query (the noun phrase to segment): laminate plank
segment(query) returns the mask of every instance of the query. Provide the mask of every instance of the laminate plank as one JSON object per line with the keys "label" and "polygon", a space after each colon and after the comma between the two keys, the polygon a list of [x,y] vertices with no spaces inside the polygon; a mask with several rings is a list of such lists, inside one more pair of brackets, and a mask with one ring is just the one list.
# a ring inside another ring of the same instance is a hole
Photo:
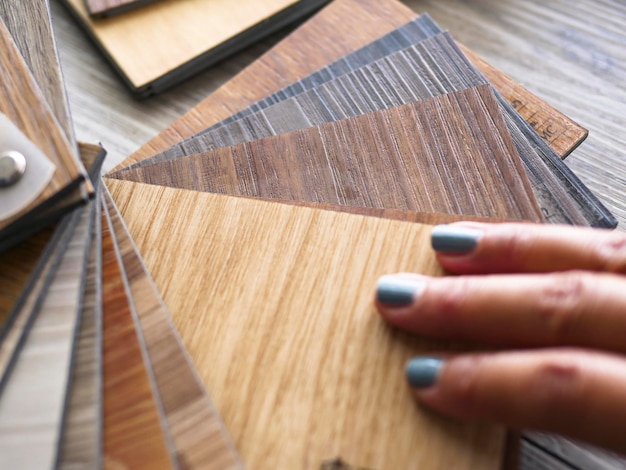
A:
{"label": "laminate plank", "polygon": [[56,167],[50,182],[34,200],[14,215],[10,215],[0,220],[0,230],[20,217],[25,215],[30,210],[55,195],[58,197],[62,190],[80,182],[84,179],[82,168],[75,156],[71,147],[59,126],[3,22],[0,22],[0,77],[0,113],[4,114],[21,132],[37,146]]}
{"label": "laminate plank", "polygon": [[92,215],[92,226],[89,258],[85,280],[84,293],[74,347],[72,372],[67,394],[64,425],[59,447],[57,468],[68,470],[90,468],[101,468],[102,464],[102,320],[102,293],[101,226],[100,204],[93,202]]}
{"label": "laminate plank", "polygon": [[[112,170],[117,170],[155,154],[215,124],[246,107],[358,49],[414,19],[416,15],[407,7],[393,0],[336,0],[228,82],[148,142]],[[509,96],[512,101],[532,102],[524,96]],[[484,72],[491,73],[491,68],[486,68]],[[541,108],[547,109],[547,105],[542,104]]]}
{"label": "laminate plank", "polygon": [[155,393],[143,345],[138,337],[121,269],[118,262],[114,242],[105,207],[102,207],[102,285],[103,301],[102,305],[103,323],[102,340],[103,362],[103,446],[104,468],[162,469],[175,468],[165,430],[158,397]]}
{"label": "laminate plank", "polygon": [[[140,182],[235,195],[358,206],[541,221],[542,215],[489,85],[483,86],[319,126],[201,154],[199,158],[180,158],[161,163],[154,172],[150,166],[129,171],[141,173]],[[284,121],[294,120],[294,114],[287,114]]]}
{"label": "laminate plank", "polygon": [[158,0],[84,0],[89,13],[93,18],[99,18],[119,14],[154,2]]}
{"label": "laminate plank", "polygon": [[72,214],[67,236],[70,240],[42,301],[38,302],[30,317],[22,347],[14,350],[14,357],[9,368],[4,371],[0,399],[0,467],[5,468],[35,469],[48,468],[54,465],[62,426],[66,392],[69,379],[75,326],[77,322],[83,290],[83,274],[89,249],[90,223],[90,212],[86,208]]}
{"label": "laminate plank", "polygon": [[189,0],[182,2],[178,0],[162,0],[126,14],[102,20],[92,19],[83,0],[64,0],[83,28],[97,44],[133,92],[143,96],[147,96],[158,93],[250,44],[256,39],[271,33],[318,8],[329,0],[240,0],[234,10],[230,0]]}
{"label": "laminate plank", "polygon": [[415,271],[433,275],[443,274],[429,246],[430,230],[427,226],[233,197],[107,179],[107,185],[171,313],[176,326],[246,465],[250,468],[318,468],[338,458],[358,468],[500,468],[505,438],[501,429],[447,420],[422,410],[414,402],[403,376],[404,361],[413,355],[447,347],[391,329],[375,314],[371,299],[378,275],[399,271]]}
{"label": "laminate plank", "polygon": [[180,468],[209,468],[213,469],[244,468],[222,422],[203,386],[162,300],[139,255],[111,198],[108,194],[106,199],[116,242],[124,273],[139,321],[140,331],[144,339],[170,433]]}
{"label": "laminate plank", "polygon": [[60,63],[50,16],[48,0],[33,0],[26,2],[19,0],[1,0],[0,5],[0,15],[40,89],[50,108],[73,148],[76,144]]}
{"label": "laminate plank", "polygon": [[[210,131],[176,145],[166,151],[111,174],[118,178],[143,181],[143,173],[128,170],[155,162],[257,139],[373,111],[377,109],[406,103],[447,92],[457,91],[472,86],[487,83],[486,79],[476,70],[459,49],[448,34],[428,38],[415,45],[324,83],[316,88],[282,100],[270,106],[257,105],[260,110],[228,124],[216,126]],[[607,227],[614,226],[616,222],[610,213],[522,119],[506,101],[500,98],[500,103],[517,149],[527,169],[533,191],[548,222]],[[154,167],[149,173],[172,172],[173,168]]]}

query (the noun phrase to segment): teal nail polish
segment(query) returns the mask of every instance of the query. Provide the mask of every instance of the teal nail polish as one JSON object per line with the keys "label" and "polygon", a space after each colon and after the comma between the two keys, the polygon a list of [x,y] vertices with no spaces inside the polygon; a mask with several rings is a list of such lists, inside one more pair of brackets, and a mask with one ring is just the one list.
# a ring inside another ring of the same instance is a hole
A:
{"label": "teal nail polish", "polygon": [[427,388],[432,386],[436,383],[440,371],[443,365],[443,361],[441,359],[430,357],[418,357],[408,361],[406,368],[406,376],[409,383],[413,388]]}
{"label": "teal nail polish", "polygon": [[387,275],[379,278],[377,288],[377,298],[380,303],[392,306],[404,306],[412,304],[415,298],[424,289],[424,282],[413,278],[393,275]]}
{"label": "teal nail polish", "polygon": [[482,233],[480,230],[472,229],[461,227],[445,225],[440,225],[433,228],[431,235],[431,242],[433,250],[443,253],[467,253],[473,250],[477,245]]}

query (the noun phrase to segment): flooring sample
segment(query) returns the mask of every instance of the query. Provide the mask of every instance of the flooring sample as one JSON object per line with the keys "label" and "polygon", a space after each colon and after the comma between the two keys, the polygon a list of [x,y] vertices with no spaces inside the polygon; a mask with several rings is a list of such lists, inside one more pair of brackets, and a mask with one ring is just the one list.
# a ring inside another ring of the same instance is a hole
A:
{"label": "flooring sample", "polygon": [[[231,80],[113,169],[120,169],[157,153],[215,124],[246,107],[358,49],[414,19],[416,15],[409,8],[394,0],[336,0]],[[532,113],[533,101],[524,96],[512,95],[520,89],[512,89],[507,98],[511,101],[527,103],[526,111]],[[574,139],[570,147],[575,146],[580,140],[580,132]],[[551,109],[544,102],[541,109]],[[555,127],[562,119],[554,119]],[[554,127],[556,133],[562,132]]]}
{"label": "flooring sample", "polygon": [[144,339],[161,401],[176,454],[177,460],[183,468],[244,468],[221,420],[203,386],[154,284],[147,271],[136,249],[112,200],[107,196],[107,205],[118,251],[129,290],[139,322],[141,334]]}
{"label": "flooring sample", "polygon": [[27,469],[50,468],[56,461],[57,447],[61,433],[66,392],[70,371],[74,332],[81,304],[83,288],[83,274],[89,250],[90,224],[89,210],[84,209],[72,213],[67,235],[69,243],[43,299],[30,315],[33,319],[30,323],[23,345],[15,351],[20,354],[11,361],[9,381],[5,371],[0,392],[0,467]]}
{"label": "flooring sample", "polygon": [[[197,134],[203,134],[284,100],[317,87],[329,81],[379,60],[403,49],[412,46],[429,37],[442,32],[441,28],[427,14],[423,15],[377,40],[269,96]],[[586,130],[524,89],[510,78],[499,71],[465,47],[461,46],[466,55],[487,75],[498,90],[509,99],[525,120],[529,122],[547,143],[551,145],[557,154],[564,158],[588,135]]]}
{"label": "flooring sample", "polygon": [[89,13],[92,17],[97,18],[118,14],[152,3],[158,0],[84,0]]}
{"label": "flooring sample", "polygon": [[[156,166],[156,171],[150,166],[132,170],[141,173],[141,181],[154,184],[235,195],[342,205],[446,213],[522,220],[541,221],[542,217],[521,162],[506,128],[496,100],[488,84],[478,87],[340,121],[222,149],[195,157],[171,160]],[[292,120],[294,116],[287,114],[284,120]]]}
{"label": "flooring sample", "polygon": [[105,468],[162,469],[175,468],[170,451],[169,439],[164,430],[159,401],[155,393],[149,366],[146,362],[145,349],[138,336],[121,269],[117,259],[116,251],[105,208],[103,208],[102,225],[102,236],[103,330],[102,334],[103,344],[103,448]]}
{"label": "flooring sample", "polygon": [[505,436],[501,429],[453,422],[425,412],[414,403],[404,378],[404,362],[413,355],[446,347],[390,328],[374,312],[372,298],[378,276],[391,272],[410,271],[433,275],[443,274],[429,246],[430,228],[423,225],[196,192],[107,179],[107,185],[171,313],[179,331],[246,465],[250,468],[320,468],[339,458],[357,468],[500,468]]}
{"label": "flooring sample", "polygon": [[90,250],[85,280],[84,295],[76,334],[75,347],[73,353],[73,365],[68,392],[64,427],[60,443],[57,466],[61,469],[101,468],[102,458],[101,440],[102,416],[102,356],[101,352],[102,340],[102,295],[101,274],[102,270],[101,251],[100,204],[94,202]]}
{"label": "flooring sample", "polygon": [[[428,38],[417,44],[341,76],[310,90],[282,100],[270,106],[256,105],[262,109],[230,123],[217,125],[211,130],[174,146],[166,151],[111,174],[112,177],[143,182],[143,172],[135,172],[134,168],[152,163],[287,132],[414,101],[487,83],[485,79],[466,58],[449,35],[445,33]],[[499,101],[518,151],[527,169],[533,190],[546,219],[552,223],[613,227],[617,221],[602,204],[553,152],[511,106],[499,94]],[[159,166],[149,171],[152,175],[166,169]]]}
{"label": "flooring sample", "polygon": [[133,92],[141,96],[148,96],[158,93],[200,71],[296,20],[313,12],[329,0],[239,0],[235,10],[231,0],[163,0],[126,14],[102,20],[90,18],[83,0],[63,0],[81,25],[97,44]]}
{"label": "flooring sample", "polygon": [[[83,169],[52,113],[4,24],[0,22],[0,106],[0,113],[4,138],[9,135],[14,139],[22,139],[24,147],[19,150],[27,148],[26,157],[27,170],[21,180],[9,188],[3,188],[3,199],[0,205],[0,242],[2,235],[1,230],[20,217],[25,216],[33,208],[45,202],[52,203],[53,199],[63,196],[63,191],[78,186],[84,179]],[[33,145],[42,153],[30,152]]]}

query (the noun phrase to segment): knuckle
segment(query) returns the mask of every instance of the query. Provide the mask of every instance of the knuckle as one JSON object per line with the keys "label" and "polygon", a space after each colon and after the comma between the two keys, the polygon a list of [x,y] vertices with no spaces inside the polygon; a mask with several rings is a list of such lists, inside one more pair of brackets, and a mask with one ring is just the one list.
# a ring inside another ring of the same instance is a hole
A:
{"label": "knuckle", "polygon": [[441,295],[438,296],[438,310],[448,318],[463,311],[469,297],[472,291],[472,283],[470,278],[461,277],[447,279],[441,285]]}
{"label": "knuckle", "polygon": [[617,273],[626,273],[626,235],[619,232],[613,232],[600,240],[592,247],[596,252],[601,260],[606,271]]}
{"label": "knuckle", "polygon": [[580,272],[571,272],[564,274],[550,277],[548,282],[541,288],[538,294],[538,313],[549,333],[553,335],[555,341],[563,340],[580,325],[581,318],[585,311],[587,298],[591,291],[590,285],[592,280],[588,273]]}
{"label": "knuckle", "polygon": [[501,242],[501,250],[512,260],[523,259],[528,252],[533,242],[533,236],[522,226],[515,226],[507,228],[506,236]]}
{"label": "knuckle", "polygon": [[547,359],[530,374],[529,381],[527,389],[533,394],[533,404],[538,412],[543,413],[557,412],[559,410],[571,410],[584,395],[584,372],[580,364],[574,360],[562,357]]}

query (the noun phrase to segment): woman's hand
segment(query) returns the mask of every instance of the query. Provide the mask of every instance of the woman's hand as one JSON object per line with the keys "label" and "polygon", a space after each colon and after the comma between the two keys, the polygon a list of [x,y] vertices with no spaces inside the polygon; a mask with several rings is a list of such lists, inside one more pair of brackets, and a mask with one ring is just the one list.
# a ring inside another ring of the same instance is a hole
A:
{"label": "woman's hand", "polygon": [[466,276],[437,278],[408,274],[385,276],[379,280],[376,302],[379,310],[387,321],[401,328],[436,338],[473,341],[516,351],[460,355],[448,358],[416,358],[407,364],[407,378],[421,402],[445,414],[457,417],[497,422],[518,429],[538,429],[563,434],[626,453],[626,235],[622,233],[551,225],[462,223],[433,228],[432,243],[441,264],[448,270]]}

